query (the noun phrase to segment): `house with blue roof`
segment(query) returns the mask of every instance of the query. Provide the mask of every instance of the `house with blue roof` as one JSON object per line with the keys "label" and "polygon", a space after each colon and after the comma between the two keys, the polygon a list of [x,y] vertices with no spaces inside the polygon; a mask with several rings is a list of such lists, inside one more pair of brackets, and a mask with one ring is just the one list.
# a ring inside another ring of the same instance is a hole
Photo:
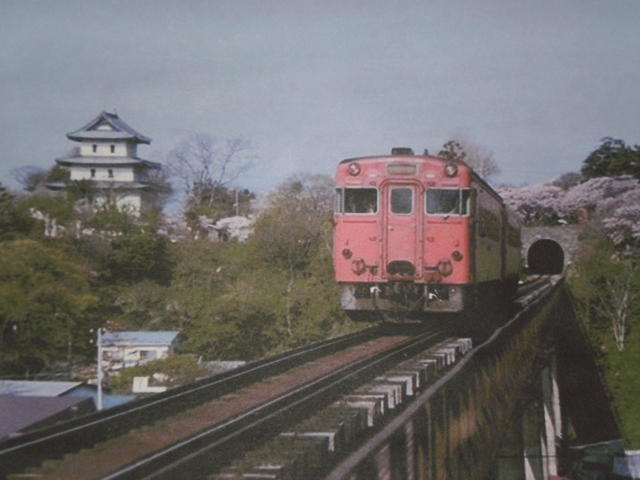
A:
{"label": "house with blue roof", "polygon": [[121,331],[105,332],[102,337],[102,360],[104,368],[108,370],[117,370],[143,364],[154,360],[165,359],[174,352],[178,344],[179,330],[169,331]]}
{"label": "house with blue roof", "polygon": [[[0,440],[4,437],[46,426],[57,422],[71,419],[81,415],[95,411],[97,403],[97,391],[95,386],[84,382],[72,381],[44,381],[22,380],[6,380],[0,379]],[[109,408],[123,404],[135,399],[136,395],[103,395],[102,402],[104,408]]]}

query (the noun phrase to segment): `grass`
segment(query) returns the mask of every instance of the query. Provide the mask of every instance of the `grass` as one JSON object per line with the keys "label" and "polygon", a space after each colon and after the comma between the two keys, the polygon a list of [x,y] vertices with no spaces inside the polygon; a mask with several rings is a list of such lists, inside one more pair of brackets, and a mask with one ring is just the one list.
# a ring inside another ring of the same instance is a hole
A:
{"label": "grass", "polygon": [[610,326],[601,324],[589,326],[589,331],[592,342],[599,353],[597,362],[611,396],[612,403],[623,438],[627,441],[630,448],[635,449],[640,449],[640,318],[635,317],[632,321],[630,332],[627,337],[624,350],[621,352],[616,348]]}

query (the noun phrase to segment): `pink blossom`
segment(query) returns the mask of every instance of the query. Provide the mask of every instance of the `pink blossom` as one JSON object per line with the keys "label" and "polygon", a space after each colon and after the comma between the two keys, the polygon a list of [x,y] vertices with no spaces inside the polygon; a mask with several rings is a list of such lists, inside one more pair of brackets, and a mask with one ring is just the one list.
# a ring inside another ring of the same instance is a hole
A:
{"label": "pink blossom", "polygon": [[540,184],[536,185],[528,186],[518,188],[512,187],[504,187],[497,190],[504,200],[508,208],[515,212],[526,223],[552,223],[557,221],[558,214],[557,207],[566,193],[562,188],[547,184]]}
{"label": "pink blossom", "polygon": [[598,222],[611,240],[619,246],[634,244],[640,246],[640,183],[629,175],[619,177],[598,177],[577,185],[565,191],[560,188],[547,184],[527,186],[519,188],[505,187],[498,190],[508,207],[517,213],[526,225],[556,224],[560,221],[575,223],[580,219]]}

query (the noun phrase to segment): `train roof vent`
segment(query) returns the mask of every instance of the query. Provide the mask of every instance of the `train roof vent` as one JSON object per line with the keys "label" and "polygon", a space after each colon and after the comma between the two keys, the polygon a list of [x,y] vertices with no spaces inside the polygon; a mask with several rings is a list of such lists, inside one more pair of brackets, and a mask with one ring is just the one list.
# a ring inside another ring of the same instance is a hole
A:
{"label": "train roof vent", "polygon": [[411,156],[415,155],[412,149],[407,147],[395,147],[391,149],[391,155]]}

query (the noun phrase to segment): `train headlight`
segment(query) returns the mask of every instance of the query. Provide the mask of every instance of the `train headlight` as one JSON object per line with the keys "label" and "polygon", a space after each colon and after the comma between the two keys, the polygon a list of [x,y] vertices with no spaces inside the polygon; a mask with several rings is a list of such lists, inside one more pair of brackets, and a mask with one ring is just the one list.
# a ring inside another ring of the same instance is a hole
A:
{"label": "train headlight", "polygon": [[453,177],[457,175],[458,171],[458,169],[457,165],[453,163],[450,163],[445,166],[444,171],[445,175],[449,177]]}
{"label": "train headlight", "polygon": [[347,170],[349,174],[353,176],[356,176],[361,172],[361,168],[358,163],[353,162],[348,165]]}
{"label": "train headlight", "polygon": [[440,260],[437,265],[438,272],[444,277],[446,277],[452,274],[453,272],[453,266],[450,260],[446,259],[442,260]]}

